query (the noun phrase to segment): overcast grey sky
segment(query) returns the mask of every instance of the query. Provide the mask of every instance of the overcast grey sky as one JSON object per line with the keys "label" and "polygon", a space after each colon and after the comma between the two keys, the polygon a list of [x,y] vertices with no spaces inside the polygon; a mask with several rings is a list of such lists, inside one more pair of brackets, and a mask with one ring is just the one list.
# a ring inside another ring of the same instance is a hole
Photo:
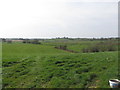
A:
{"label": "overcast grey sky", "polygon": [[45,38],[64,37],[72,37],[76,38],[87,37],[87,38],[92,37],[111,37],[118,36],[118,0],[1,0],[0,3],[0,37],[3,38]]}

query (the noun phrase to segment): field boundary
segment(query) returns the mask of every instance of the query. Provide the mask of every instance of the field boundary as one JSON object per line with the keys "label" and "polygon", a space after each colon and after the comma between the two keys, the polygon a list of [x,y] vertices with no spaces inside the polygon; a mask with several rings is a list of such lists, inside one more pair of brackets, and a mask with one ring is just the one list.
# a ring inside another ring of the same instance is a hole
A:
{"label": "field boundary", "polygon": [[61,50],[62,50],[73,53],[79,53],[79,52],[72,50],[67,49],[63,49],[56,47],[54,48]]}

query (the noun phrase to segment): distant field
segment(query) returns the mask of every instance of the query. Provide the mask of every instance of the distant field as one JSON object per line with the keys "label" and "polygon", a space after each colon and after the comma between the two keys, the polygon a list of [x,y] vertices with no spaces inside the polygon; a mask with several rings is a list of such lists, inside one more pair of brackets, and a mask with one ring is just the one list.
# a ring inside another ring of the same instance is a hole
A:
{"label": "distant field", "polygon": [[[3,56],[3,62],[2,60],[3,68],[3,87],[6,88],[102,88],[109,88],[108,79],[118,78],[118,51],[110,51],[91,53],[82,53],[82,49],[89,46],[99,42],[101,41],[89,41],[69,40],[44,40],[46,41],[41,41],[41,45],[31,44],[24,44],[20,42],[14,42],[9,44],[7,43],[3,43],[3,52],[2,50]],[[67,45],[67,48],[71,50],[77,51],[79,53],[74,53],[66,51],[67,50],[62,50],[54,48],[54,47],[58,45]]]}

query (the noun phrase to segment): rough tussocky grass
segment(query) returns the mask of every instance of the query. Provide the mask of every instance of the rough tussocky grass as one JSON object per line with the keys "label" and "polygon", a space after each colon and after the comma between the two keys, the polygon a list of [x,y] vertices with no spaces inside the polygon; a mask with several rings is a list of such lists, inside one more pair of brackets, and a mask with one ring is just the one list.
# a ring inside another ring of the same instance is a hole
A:
{"label": "rough tussocky grass", "polygon": [[[110,52],[87,53],[73,53],[67,52],[63,50],[58,50],[53,47],[57,44],[65,44],[65,43],[57,42],[51,41],[53,42],[44,42],[40,45],[29,44],[15,43],[10,44],[4,43],[3,44],[3,88],[109,88],[108,80],[114,78],[118,78],[118,51]],[[79,50],[83,47],[85,47],[90,43],[91,43],[89,40],[87,44],[81,44],[84,46],[79,45],[78,47],[76,44],[79,43],[83,43],[78,41],[73,44],[73,40],[71,43],[70,41],[66,43],[71,47],[72,49],[71,45],[75,45],[73,48],[75,51],[77,47]]]}

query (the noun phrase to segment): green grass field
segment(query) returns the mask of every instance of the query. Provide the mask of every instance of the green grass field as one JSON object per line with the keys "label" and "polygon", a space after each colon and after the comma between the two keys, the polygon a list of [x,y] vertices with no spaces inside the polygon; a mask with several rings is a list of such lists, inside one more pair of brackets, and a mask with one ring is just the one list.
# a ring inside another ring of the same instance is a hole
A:
{"label": "green grass field", "polygon": [[[109,85],[108,80],[111,79],[118,78],[118,51],[112,51],[108,52],[108,51],[104,52],[90,53],[83,53],[81,52],[82,48],[87,47],[91,44],[93,44],[98,42],[100,41],[77,41],[79,40],[66,41],[46,40],[39,45],[33,44],[13,43],[9,44],[7,43],[3,43],[2,47],[3,47],[2,51],[3,57],[2,55],[3,61],[2,59],[3,71],[3,88],[109,88]],[[60,50],[53,47],[56,45],[60,45],[61,44],[67,44],[69,50],[70,49],[76,51],[80,52],[78,53],[74,53],[68,52],[64,50]]]}

